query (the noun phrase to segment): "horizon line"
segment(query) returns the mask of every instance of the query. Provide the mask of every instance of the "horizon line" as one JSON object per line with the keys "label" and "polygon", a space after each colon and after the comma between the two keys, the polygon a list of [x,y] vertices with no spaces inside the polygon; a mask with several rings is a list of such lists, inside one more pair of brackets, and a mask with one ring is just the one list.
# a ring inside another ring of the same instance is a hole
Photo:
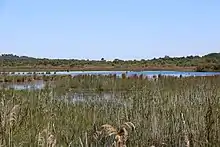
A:
{"label": "horizon line", "polygon": [[55,59],[62,60],[90,60],[88,61],[96,60],[94,61],[101,60],[103,57],[105,61],[112,61],[116,59],[121,60],[127,61],[132,60],[151,60],[155,59],[164,58],[167,56],[171,58],[177,58],[186,57],[184,58],[192,56],[195,57],[197,56],[202,57],[209,54],[216,53],[220,53],[220,52],[208,52],[210,53],[202,54],[194,54],[193,56],[193,54],[182,56],[176,56],[164,55],[162,58],[161,56],[157,57],[145,58],[144,57],[140,58],[125,59],[119,58],[109,59],[107,60],[104,56],[98,59],[93,59],[89,58],[91,59],[81,58],[76,58],[60,57],[43,57],[35,56],[31,56],[24,54],[25,55],[20,55],[13,53],[2,53],[0,54],[1,56],[4,55],[11,55],[21,57],[26,57],[38,59],[46,59],[57,60]]}

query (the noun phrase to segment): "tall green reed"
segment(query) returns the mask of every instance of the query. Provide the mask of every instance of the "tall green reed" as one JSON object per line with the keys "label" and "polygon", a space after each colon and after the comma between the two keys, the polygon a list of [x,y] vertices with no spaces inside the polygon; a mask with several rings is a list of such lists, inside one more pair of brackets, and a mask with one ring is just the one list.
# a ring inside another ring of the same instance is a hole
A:
{"label": "tall green reed", "polygon": [[[0,134],[0,143],[4,146],[95,146],[102,146],[93,139],[95,128],[107,123],[115,126],[119,126],[125,122],[129,121],[135,124],[136,128],[135,132],[129,134],[128,146],[216,146],[220,143],[219,118],[220,104],[219,100],[220,96],[220,77],[216,76],[210,77],[186,77],[179,78],[162,76],[157,79],[147,79],[135,77],[133,78],[119,78],[104,76],[80,76],[75,78],[65,77],[57,79],[52,83],[48,84],[44,89],[31,91],[23,90],[1,89],[0,94],[1,107],[0,108],[1,119]],[[80,101],[73,101],[71,96],[75,93],[81,93],[87,98]],[[110,93],[110,99],[103,98],[103,93]],[[100,101],[93,101],[100,98]]]}

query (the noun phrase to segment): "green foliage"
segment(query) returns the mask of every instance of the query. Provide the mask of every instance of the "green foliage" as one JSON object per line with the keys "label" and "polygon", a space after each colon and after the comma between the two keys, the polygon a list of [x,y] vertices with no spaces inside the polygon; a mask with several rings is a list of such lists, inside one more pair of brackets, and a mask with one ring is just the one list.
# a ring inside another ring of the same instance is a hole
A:
{"label": "green foliage", "polygon": [[56,146],[68,146],[72,147],[85,146],[103,146],[93,138],[96,128],[106,123],[114,126],[118,126],[128,121],[133,122],[136,127],[134,134],[129,132],[129,140],[127,146],[196,146],[219,146],[220,142],[220,103],[219,99],[220,95],[220,76],[206,77],[186,77],[178,78],[161,76],[158,80],[138,78],[113,78],[102,76],[80,76],[75,78],[65,78],[55,81],[52,85],[48,84],[45,89],[39,90],[22,90],[0,89],[0,146],[54,146],[51,144],[56,144]]}
{"label": "green foliage", "polygon": [[10,54],[2,54],[0,57],[1,62],[1,66],[7,69],[8,68],[18,68],[16,69],[29,68],[37,68],[44,67],[44,69],[47,69],[51,67],[66,67],[65,71],[68,68],[75,68],[84,69],[84,67],[99,67],[105,70],[105,67],[114,67],[114,69],[128,69],[133,70],[133,68],[145,69],[147,67],[183,67],[181,68],[188,67],[197,67],[196,70],[198,71],[202,70],[203,71],[219,71],[220,55],[220,53],[212,53],[201,57],[197,56],[177,57],[173,57],[165,56],[164,58],[160,58],[156,59],[157,58],[147,60],[143,59],[139,60],[125,60],[115,59],[112,61],[106,61],[103,57],[99,60],[84,60],[68,59],[70,60],[64,59],[49,59],[35,58],[23,56],[18,56]]}

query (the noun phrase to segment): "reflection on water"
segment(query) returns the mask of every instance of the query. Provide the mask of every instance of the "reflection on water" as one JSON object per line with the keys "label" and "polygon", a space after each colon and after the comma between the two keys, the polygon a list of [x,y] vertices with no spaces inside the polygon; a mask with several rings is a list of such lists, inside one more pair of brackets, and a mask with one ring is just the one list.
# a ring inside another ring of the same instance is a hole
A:
{"label": "reflection on water", "polygon": [[[59,96],[56,98],[62,100],[75,103],[80,103],[99,104],[113,104],[116,106],[126,106],[127,104],[126,102],[121,100],[122,99],[117,99],[121,96],[117,95],[119,94],[107,92],[105,93],[87,92],[69,92],[64,95],[60,96]],[[0,83],[0,88],[20,90],[31,90],[42,89],[44,88],[46,83],[44,81],[40,80],[38,81],[29,82],[9,84],[10,83]]]}
{"label": "reflection on water", "polygon": [[30,82],[14,83],[0,83],[0,90],[1,88],[10,89],[21,90],[28,89],[32,90],[39,89],[43,89],[45,86],[45,82],[44,82],[41,80],[37,80]]}
{"label": "reflection on water", "polygon": [[156,75],[156,76],[160,75],[167,76],[177,76],[177,77],[181,76],[185,77],[192,76],[207,76],[220,75],[220,72],[190,72],[174,71],[143,71],[139,72],[130,72],[126,74],[129,76],[136,74],[138,75],[142,74],[149,77],[152,77]]}
{"label": "reflection on water", "polygon": [[67,102],[80,103],[97,104],[111,104],[119,106],[129,106],[129,103],[124,100],[120,99],[119,98],[120,93],[106,92],[100,93],[91,92],[77,93],[70,93],[72,92],[68,93],[67,94],[57,98],[65,101],[66,100]]}
{"label": "reflection on water", "polygon": [[[207,76],[220,75],[220,72],[190,72],[172,71],[141,71],[139,72],[133,71],[94,71],[75,71],[71,72],[56,72],[57,75],[69,75],[67,74],[74,76],[86,74],[93,75],[103,75],[116,74],[116,76],[121,77],[124,72],[128,77],[133,75],[137,75],[137,76],[141,75],[146,76],[150,78],[160,75],[169,76],[180,76],[184,77],[193,76]],[[45,82],[41,80],[36,80],[32,82],[14,83],[0,83],[0,89],[2,88],[19,90],[26,89],[33,89],[31,90],[38,89],[43,89],[45,86]],[[15,75],[26,75],[31,73],[26,72],[22,73],[20,72],[16,72],[12,74]],[[51,74],[46,74],[49,76],[55,74],[54,72],[49,73]],[[34,73],[37,74],[45,74],[47,73],[40,72],[42,73]]]}
{"label": "reflection on water", "polygon": [[28,75],[32,74],[43,75],[70,75],[74,76],[86,74],[93,75],[104,75],[115,74],[120,77],[123,73],[128,75],[129,76],[136,74],[138,75],[142,74],[145,76],[151,77],[155,75],[175,76],[207,76],[216,75],[220,75],[220,72],[192,72],[174,71],[71,71],[67,72],[19,72],[9,73],[9,75]]}

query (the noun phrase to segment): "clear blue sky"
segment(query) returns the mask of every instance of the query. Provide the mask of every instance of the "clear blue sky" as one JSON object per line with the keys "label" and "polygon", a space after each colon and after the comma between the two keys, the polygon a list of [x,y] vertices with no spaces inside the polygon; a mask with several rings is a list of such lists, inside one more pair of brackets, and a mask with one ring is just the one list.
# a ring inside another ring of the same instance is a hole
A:
{"label": "clear blue sky", "polygon": [[37,57],[100,59],[103,57],[106,59],[113,59],[117,58],[124,59],[137,59],[159,57],[167,55],[172,56],[203,55],[210,52],[220,52],[220,0],[0,0],[0,53],[11,53],[19,55],[25,55]]}

